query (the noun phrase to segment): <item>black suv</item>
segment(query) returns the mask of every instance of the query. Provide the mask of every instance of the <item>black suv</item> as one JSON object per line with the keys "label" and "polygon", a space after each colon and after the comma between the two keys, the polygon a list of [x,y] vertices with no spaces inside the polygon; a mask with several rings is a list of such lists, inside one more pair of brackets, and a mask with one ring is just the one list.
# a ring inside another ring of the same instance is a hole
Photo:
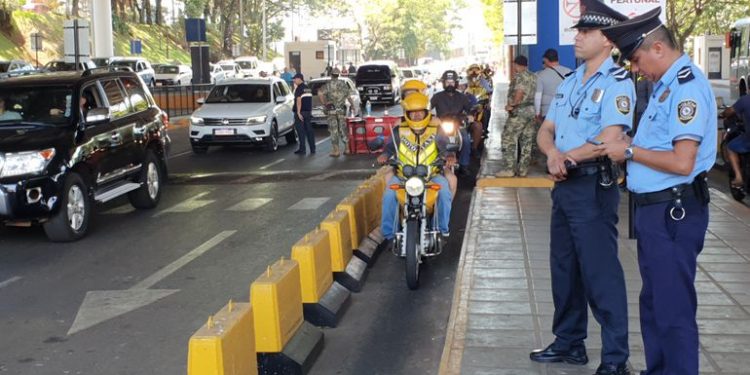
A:
{"label": "black suv", "polygon": [[106,69],[99,71],[44,73],[0,80],[0,220],[8,225],[42,224],[47,235],[52,241],[73,241],[85,236],[92,214],[92,204],[106,202],[126,194],[135,208],[153,208],[158,204],[167,174],[167,158],[170,142],[166,129],[168,122],[166,114],[156,106],[153,98],[141,79],[133,72],[111,72]]}

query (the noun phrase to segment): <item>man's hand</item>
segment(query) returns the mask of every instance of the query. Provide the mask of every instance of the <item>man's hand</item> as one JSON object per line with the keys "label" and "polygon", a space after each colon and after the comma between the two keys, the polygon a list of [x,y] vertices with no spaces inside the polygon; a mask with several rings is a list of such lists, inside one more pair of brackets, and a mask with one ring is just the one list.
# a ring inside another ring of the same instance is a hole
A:
{"label": "man's hand", "polygon": [[550,176],[552,180],[557,182],[564,181],[567,177],[567,169],[565,163],[566,160],[569,160],[574,166],[576,161],[571,158],[567,155],[555,150],[556,151],[547,157],[547,168]]}
{"label": "man's hand", "polygon": [[612,161],[619,163],[625,161],[625,149],[630,146],[630,139],[625,139],[623,140],[611,141],[600,145],[595,147],[595,152],[599,153],[599,154],[608,156]]}
{"label": "man's hand", "polygon": [[444,167],[447,168],[451,168],[451,169],[457,165],[457,159],[455,155],[455,154],[450,153],[452,154],[449,154],[444,157],[445,161]]}
{"label": "man's hand", "polygon": [[299,120],[304,121],[302,114],[298,112],[297,115],[299,119]]}
{"label": "man's hand", "polygon": [[379,165],[383,165],[388,161],[389,157],[390,156],[384,153],[382,153],[377,157],[377,161]]}

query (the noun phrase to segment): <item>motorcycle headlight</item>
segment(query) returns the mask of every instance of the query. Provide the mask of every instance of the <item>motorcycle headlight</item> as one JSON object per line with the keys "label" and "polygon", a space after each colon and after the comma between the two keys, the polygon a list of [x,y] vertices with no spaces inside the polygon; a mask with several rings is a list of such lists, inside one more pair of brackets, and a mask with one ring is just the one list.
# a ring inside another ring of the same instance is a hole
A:
{"label": "motorcycle headlight", "polygon": [[32,151],[13,153],[5,153],[4,158],[0,155],[0,177],[7,177],[34,174],[38,174],[44,170],[55,155],[55,149],[51,148],[39,151]]}
{"label": "motorcycle headlight", "polygon": [[247,119],[247,124],[250,125],[256,125],[263,124],[266,122],[267,118],[267,116],[263,115],[264,116],[259,116],[251,117]]}
{"label": "motorcycle headlight", "polygon": [[407,192],[410,196],[417,196],[422,195],[425,189],[424,183],[421,179],[416,177],[412,177],[407,180],[405,184],[405,188]]}
{"label": "motorcycle headlight", "polygon": [[200,125],[204,125],[204,119],[199,117],[191,116],[190,121],[191,119],[191,124],[199,126]]}
{"label": "motorcycle headlight", "polygon": [[455,124],[452,122],[445,121],[447,122],[441,122],[441,130],[442,130],[444,134],[448,134],[449,135],[454,133],[455,129]]}

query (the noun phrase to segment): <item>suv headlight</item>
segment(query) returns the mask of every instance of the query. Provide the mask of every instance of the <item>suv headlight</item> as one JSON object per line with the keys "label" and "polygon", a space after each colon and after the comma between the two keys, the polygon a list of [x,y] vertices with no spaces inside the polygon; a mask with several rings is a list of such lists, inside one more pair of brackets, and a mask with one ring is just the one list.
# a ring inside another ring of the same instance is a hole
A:
{"label": "suv headlight", "polygon": [[392,88],[392,85],[384,85],[384,90],[387,91],[392,90],[393,86]]}
{"label": "suv headlight", "polygon": [[4,162],[2,162],[3,157],[0,155],[0,177],[7,177],[33,174],[37,174],[43,171],[47,166],[55,154],[55,149],[51,148],[39,151],[32,151],[13,153],[8,153],[4,154]]}
{"label": "suv headlight", "polygon": [[258,125],[263,124],[266,122],[267,118],[268,117],[264,115],[262,116],[257,116],[251,117],[247,119],[247,124],[250,125]]}
{"label": "suv headlight", "polygon": [[405,184],[405,188],[407,192],[410,196],[417,196],[422,195],[425,189],[424,183],[421,178],[416,177],[412,177],[407,180]]}
{"label": "suv headlight", "polygon": [[204,125],[204,119],[200,117],[191,116],[190,120],[192,125],[201,126],[199,125]]}

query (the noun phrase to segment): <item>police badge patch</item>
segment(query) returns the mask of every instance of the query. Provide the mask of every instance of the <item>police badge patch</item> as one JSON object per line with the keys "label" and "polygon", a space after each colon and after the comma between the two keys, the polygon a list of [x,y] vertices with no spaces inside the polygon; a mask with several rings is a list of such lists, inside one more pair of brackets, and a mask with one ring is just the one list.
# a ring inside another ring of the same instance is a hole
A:
{"label": "police badge patch", "polygon": [[620,96],[616,97],[616,102],[617,110],[624,115],[625,115],[629,114],[630,110],[630,98],[627,96]]}
{"label": "police badge patch", "polygon": [[693,120],[696,114],[697,110],[697,103],[693,100],[682,100],[678,105],[678,117],[679,121],[686,125]]}

